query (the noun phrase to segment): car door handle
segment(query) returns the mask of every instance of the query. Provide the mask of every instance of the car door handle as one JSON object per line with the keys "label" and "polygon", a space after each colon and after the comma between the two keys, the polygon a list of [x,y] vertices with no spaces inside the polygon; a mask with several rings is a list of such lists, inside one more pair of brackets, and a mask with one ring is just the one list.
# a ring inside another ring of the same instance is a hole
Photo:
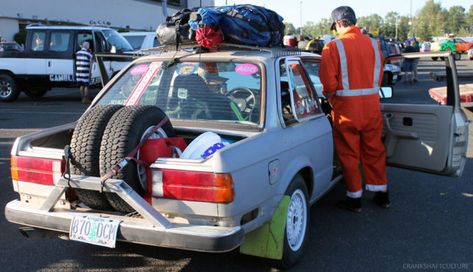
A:
{"label": "car door handle", "polygon": [[419,137],[417,133],[413,132],[400,131],[392,129],[391,124],[390,126],[390,121],[393,117],[393,114],[391,113],[385,113],[384,116],[384,121],[385,127],[389,134],[400,138],[411,139],[419,139]]}

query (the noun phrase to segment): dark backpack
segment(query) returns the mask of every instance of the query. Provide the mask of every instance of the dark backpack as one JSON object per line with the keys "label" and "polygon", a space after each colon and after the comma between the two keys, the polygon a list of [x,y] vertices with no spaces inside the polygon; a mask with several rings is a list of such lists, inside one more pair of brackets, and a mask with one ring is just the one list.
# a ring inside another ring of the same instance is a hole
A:
{"label": "dark backpack", "polygon": [[282,46],[284,30],[283,18],[273,11],[265,8],[253,5],[236,5],[232,6],[226,6],[214,8],[200,8],[199,12],[202,25],[213,25],[218,24],[223,32],[225,42],[266,47]]}

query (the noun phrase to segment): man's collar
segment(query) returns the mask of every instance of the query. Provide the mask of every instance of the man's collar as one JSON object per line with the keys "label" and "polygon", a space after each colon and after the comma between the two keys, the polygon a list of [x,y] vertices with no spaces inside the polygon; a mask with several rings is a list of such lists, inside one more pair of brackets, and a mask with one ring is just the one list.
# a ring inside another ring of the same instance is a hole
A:
{"label": "man's collar", "polygon": [[361,32],[357,26],[354,25],[352,26],[347,27],[345,31],[342,34],[341,32],[339,38],[344,36],[348,34],[357,33],[361,33]]}

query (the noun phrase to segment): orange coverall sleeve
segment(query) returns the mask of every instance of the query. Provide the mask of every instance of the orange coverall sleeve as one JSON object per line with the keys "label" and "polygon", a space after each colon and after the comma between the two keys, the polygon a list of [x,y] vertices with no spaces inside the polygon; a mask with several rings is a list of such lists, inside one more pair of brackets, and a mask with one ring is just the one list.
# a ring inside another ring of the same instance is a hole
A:
{"label": "orange coverall sleeve", "polygon": [[337,89],[339,84],[339,59],[338,52],[336,46],[333,42],[331,42],[324,46],[322,53],[322,58],[320,70],[319,75],[321,81],[323,85],[323,94],[328,98],[332,97]]}

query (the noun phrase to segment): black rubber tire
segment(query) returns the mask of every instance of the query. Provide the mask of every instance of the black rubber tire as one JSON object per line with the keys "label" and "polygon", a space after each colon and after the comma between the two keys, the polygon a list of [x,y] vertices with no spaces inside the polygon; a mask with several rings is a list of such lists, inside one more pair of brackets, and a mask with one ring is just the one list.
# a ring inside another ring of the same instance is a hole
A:
{"label": "black rubber tire", "polygon": [[20,93],[20,91],[18,87],[18,85],[15,80],[11,75],[4,73],[0,75],[0,102],[9,102],[13,101],[17,99]]}
{"label": "black rubber tire", "polygon": [[457,61],[461,60],[461,53],[456,52],[455,54],[454,52],[454,59]]}
{"label": "black rubber tire", "polygon": [[433,61],[437,61],[438,59],[438,57],[432,57],[432,59]]}
{"label": "black rubber tire", "polygon": [[[103,106],[99,105],[94,107],[88,111],[79,119],[72,136],[70,147],[71,147],[72,159],[71,174],[100,177],[99,160],[100,146],[106,125],[115,112],[124,106],[118,105],[111,105]],[[99,192],[82,189],[76,189],[76,194],[79,200],[91,208],[99,210],[112,210],[104,194]]]}
{"label": "black rubber tire", "polygon": [[33,99],[38,99],[44,96],[48,91],[48,89],[34,89],[32,90],[24,90],[24,93],[29,97]]}
{"label": "black rubber tire", "polygon": [[[100,151],[100,172],[101,176],[105,175],[114,165],[124,158],[139,144],[147,129],[159,123],[166,115],[162,110],[154,106],[127,106],[116,112],[108,123],[103,136]],[[139,194],[143,195],[145,190],[141,184],[138,175],[138,167],[134,161],[130,161],[117,175],[111,177],[117,179],[122,179]],[[125,202],[117,195],[113,193],[105,193],[110,204],[115,210],[126,213],[132,212],[135,210]],[[169,138],[176,135],[169,120],[161,127]]]}
{"label": "black rubber tire", "polygon": [[[276,265],[280,268],[285,269],[289,268],[296,264],[302,256],[308,241],[308,237],[310,222],[310,218],[309,195],[308,190],[303,178],[301,175],[296,175],[293,179],[285,194],[291,197],[298,190],[302,191],[305,197],[306,211],[306,222],[304,235],[302,243],[298,250],[295,251],[290,247],[287,235],[287,229],[285,228],[284,238],[283,255],[282,260],[278,261]],[[287,221],[286,226],[287,228]]]}

